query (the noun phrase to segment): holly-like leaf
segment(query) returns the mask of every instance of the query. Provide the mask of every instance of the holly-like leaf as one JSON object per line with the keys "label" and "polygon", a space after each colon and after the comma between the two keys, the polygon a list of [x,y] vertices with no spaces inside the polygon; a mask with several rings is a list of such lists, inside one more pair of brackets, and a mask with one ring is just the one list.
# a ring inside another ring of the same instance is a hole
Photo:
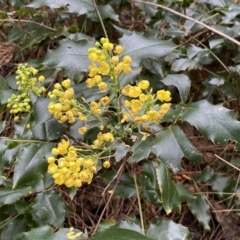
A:
{"label": "holly-like leaf", "polygon": [[137,232],[127,229],[118,228],[117,226],[113,226],[103,231],[96,233],[92,238],[92,240],[108,240],[112,239],[117,240],[149,240],[151,239]]}
{"label": "holly-like leaf", "polygon": [[36,214],[38,216],[44,221],[58,228],[62,227],[65,218],[65,214],[64,212],[65,206],[63,200],[63,199],[58,193],[53,190],[49,192],[44,192],[37,195],[33,202],[34,202],[34,205],[32,206],[33,210]]}
{"label": "holly-like leaf", "polygon": [[131,149],[131,150],[133,153],[131,157],[127,160],[131,163],[138,162],[142,160],[147,158],[151,152],[151,148],[154,144],[154,140],[153,137],[147,137],[147,139],[143,141],[142,138],[141,134],[138,139],[134,144]]}
{"label": "holly-like leaf", "polygon": [[71,13],[76,13],[79,15],[85,14],[95,9],[92,2],[91,1],[77,0],[72,0],[69,2],[70,1],[61,0],[55,1],[57,0],[35,0],[26,6],[34,8],[39,8],[45,5],[51,8],[55,8],[66,7],[67,11]]}
{"label": "holly-like leaf", "polygon": [[66,125],[60,123],[55,119],[52,116],[47,110],[48,105],[50,101],[48,98],[39,98],[34,104],[34,124],[32,127],[32,131],[35,137],[39,139],[44,140],[52,141],[60,138],[63,134],[67,127]]}
{"label": "holly-like leaf", "polygon": [[174,209],[178,211],[180,211],[181,207],[180,203],[178,200],[178,193],[172,180],[168,169],[165,165],[165,164],[160,163],[158,167],[156,167],[156,175],[159,187],[161,194],[161,198],[164,209],[165,210],[167,214],[171,213],[172,209]]}
{"label": "holly-like leaf", "polygon": [[122,54],[120,55],[127,55],[131,56],[132,60],[132,62],[131,66],[135,67],[139,67],[144,59],[149,58],[160,58],[166,55],[176,47],[175,44],[171,41],[164,40],[160,40],[156,38],[152,38],[146,37],[141,34],[134,32],[132,34],[128,35],[125,34],[119,41],[122,46],[124,46],[124,50]]}
{"label": "holly-like leaf", "polygon": [[180,95],[181,98],[183,102],[186,102],[187,100],[190,89],[191,83],[188,77],[184,74],[170,74],[161,81],[166,85],[172,85],[178,88]]}
{"label": "holly-like leaf", "polygon": [[8,224],[2,229],[1,234],[1,240],[11,240],[15,239],[17,240],[22,239],[23,233],[24,232],[28,230],[28,224],[25,218],[21,217],[23,216],[21,214],[20,216],[8,222]]}
{"label": "holly-like leaf", "polygon": [[237,147],[240,147],[240,122],[233,118],[231,114],[229,109],[227,109],[220,104],[218,105],[213,105],[205,100],[192,103],[185,107],[185,108],[181,115],[181,119],[186,121],[193,125],[207,138],[218,144],[225,145],[229,141],[235,142]]}
{"label": "holly-like leaf", "polygon": [[153,150],[152,152],[157,156],[169,167],[174,171],[179,171],[181,168],[181,163],[180,165],[181,160],[184,156],[190,160],[196,162],[200,162],[202,158],[200,153],[198,151],[191,143],[188,139],[183,131],[177,126],[170,126],[168,129],[160,131],[157,135],[156,133],[155,143],[152,148]]}
{"label": "holly-like leaf", "polygon": [[117,148],[116,149],[114,156],[117,163],[118,162],[129,152],[130,148],[130,147],[125,144],[125,143],[120,140],[118,140],[114,143],[113,148]]}
{"label": "holly-like leaf", "polygon": [[[98,10],[100,14],[102,19],[110,18],[114,20],[115,21],[119,21],[119,17],[118,14],[116,14],[114,10],[109,4],[104,4],[106,5],[98,5]],[[97,22],[99,21],[99,17],[97,13],[95,7],[92,11],[88,11],[87,16],[93,21],[97,21]]]}
{"label": "holly-like leaf", "polygon": [[46,225],[46,226],[39,227],[37,228],[33,228],[31,231],[27,232],[24,233],[24,238],[23,236],[22,240],[44,240],[42,239],[46,240],[50,240],[53,235],[52,229],[51,227]]}
{"label": "holly-like leaf", "polygon": [[188,206],[191,211],[193,214],[203,226],[206,230],[210,230],[209,222],[211,217],[210,214],[209,210],[209,206],[206,202],[203,196],[202,195],[198,195],[196,199],[192,201],[188,202]]}
{"label": "holly-like leaf", "polygon": [[183,71],[187,69],[190,70],[199,68],[198,67],[197,62],[191,59],[185,58],[180,58],[182,59],[178,59],[174,61],[171,67],[171,70],[176,72],[181,71]]}
{"label": "holly-like leaf", "polygon": [[11,204],[18,200],[22,197],[28,195],[32,193],[32,188],[30,187],[22,187],[13,189],[11,188],[7,188],[5,187],[0,189],[0,206],[7,204]]}
{"label": "holly-like leaf", "polygon": [[51,149],[56,145],[53,143],[48,142],[50,143],[42,144],[43,143],[35,144],[31,144],[25,147],[19,155],[17,156],[13,179],[13,188],[15,188],[18,184],[23,183],[28,183],[35,182],[39,179],[43,178],[44,173],[45,174],[47,167],[47,162],[45,158],[44,157],[51,154]]}
{"label": "holly-like leaf", "polygon": [[169,221],[157,219],[155,222],[151,223],[149,227],[146,232],[146,236],[153,240],[160,240],[158,239],[165,240],[190,240],[190,234],[187,228],[182,226],[182,225],[174,223],[173,221]]}
{"label": "holly-like leaf", "polygon": [[88,49],[94,46],[94,40],[90,38],[86,40],[74,41],[70,40],[66,40],[61,43],[60,47],[54,50],[49,50],[46,55],[42,63],[42,64],[53,67],[57,68],[61,68],[65,70],[70,71],[78,70],[87,72],[88,71],[88,67],[90,64],[90,62],[88,58]]}

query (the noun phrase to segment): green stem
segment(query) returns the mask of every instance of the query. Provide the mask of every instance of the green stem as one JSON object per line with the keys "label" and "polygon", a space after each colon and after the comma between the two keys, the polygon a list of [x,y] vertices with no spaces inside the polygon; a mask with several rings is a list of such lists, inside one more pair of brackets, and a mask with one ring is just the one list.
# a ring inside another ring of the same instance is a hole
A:
{"label": "green stem", "polygon": [[95,0],[92,0],[94,6],[98,15],[99,19],[103,29],[105,37],[108,38],[108,36],[103,22],[99,11],[97,6]]}
{"label": "green stem", "polygon": [[134,183],[136,191],[136,194],[137,196],[139,209],[140,219],[142,231],[142,235],[143,234],[145,235],[144,220],[142,210],[140,197],[138,189],[137,181],[136,177],[136,173],[134,171],[133,180],[134,178]]}

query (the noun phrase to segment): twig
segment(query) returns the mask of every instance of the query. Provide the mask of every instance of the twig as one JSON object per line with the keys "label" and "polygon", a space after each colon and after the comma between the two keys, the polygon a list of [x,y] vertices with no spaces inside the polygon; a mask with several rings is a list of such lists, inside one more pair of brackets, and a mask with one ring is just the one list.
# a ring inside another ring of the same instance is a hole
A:
{"label": "twig", "polygon": [[202,26],[219,35],[229,40],[239,46],[240,46],[240,42],[229,36],[225,34],[220,31],[217,30],[202,22],[190,17],[180,13],[172,9],[162,5],[148,2],[140,0],[133,0],[133,1],[142,3],[158,7],[170,12],[183,18],[187,19],[196,23]]}
{"label": "twig", "polygon": [[14,19],[0,19],[0,22],[22,22],[29,23],[33,23],[40,26],[47,28],[53,31],[57,31],[56,29],[49,27],[40,23],[29,20]]}
{"label": "twig", "polygon": [[228,162],[216,154],[213,155],[225,163],[229,165],[239,171],[240,171],[240,169],[235,166],[232,164]]}
{"label": "twig", "polygon": [[93,235],[95,234],[102,219],[103,215],[105,212],[112,198],[114,193],[115,193],[116,188],[120,179],[121,174],[125,165],[126,159],[125,157],[121,166],[116,176],[115,175],[115,179],[117,176],[116,182],[113,189],[107,202],[106,203],[106,204],[103,210],[102,211],[97,223],[94,230],[92,234]]}

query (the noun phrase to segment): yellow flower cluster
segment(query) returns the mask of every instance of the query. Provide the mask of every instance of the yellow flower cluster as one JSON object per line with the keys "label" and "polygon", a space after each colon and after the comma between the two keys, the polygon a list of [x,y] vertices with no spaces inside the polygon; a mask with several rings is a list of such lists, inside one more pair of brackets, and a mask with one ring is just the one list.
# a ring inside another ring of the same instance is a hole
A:
{"label": "yellow flower cluster", "polygon": [[56,184],[60,185],[64,185],[68,187],[81,187],[84,182],[90,184],[92,180],[94,172],[96,174],[96,158],[89,156],[79,157],[77,154],[77,150],[75,147],[71,146],[69,141],[62,140],[57,147],[52,149],[53,156],[48,157],[48,171],[53,177]]}
{"label": "yellow flower cluster", "polygon": [[98,139],[94,140],[92,147],[93,148],[95,149],[100,147],[106,142],[112,142],[114,141],[114,137],[113,134],[109,132],[105,133],[100,132],[97,136],[97,138]]}
{"label": "yellow flower cluster", "polygon": [[26,64],[19,64],[16,73],[17,74],[16,78],[17,82],[16,83],[18,87],[18,90],[20,94],[18,95],[13,94],[8,100],[8,102],[7,107],[11,108],[10,113],[16,114],[22,112],[27,112],[31,111],[30,98],[30,92],[32,92],[38,96],[47,90],[43,87],[39,87],[39,84],[45,80],[44,76],[35,77],[37,76],[38,70],[32,67],[28,67],[28,65]]}
{"label": "yellow flower cluster", "polygon": [[61,123],[67,122],[69,123],[73,123],[75,122],[77,117],[83,122],[87,122],[87,118],[80,112],[79,113],[77,101],[74,97],[74,91],[72,87],[71,89],[71,83],[70,79],[65,79],[61,84],[57,83],[54,86],[54,90],[48,93],[49,98],[53,100],[53,102],[50,102],[48,106],[48,111]]}
{"label": "yellow flower cluster", "polygon": [[160,107],[156,102],[158,99],[162,102],[169,102],[171,99],[171,93],[165,90],[161,90],[157,91],[156,95],[152,94],[147,90],[149,87],[149,81],[145,80],[141,80],[136,86],[126,85],[122,90],[122,94],[133,99],[129,100],[125,100],[124,105],[127,111],[123,115],[121,121],[123,123],[130,120],[132,117],[136,124],[142,124],[146,123],[153,122],[159,123],[163,116],[168,112],[171,105],[170,103],[163,103]]}
{"label": "yellow flower cluster", "polygon": [[82,233],[82,232],[75,233],[73,228],[72,226],[69,230],[69,234],[68,232],[67,235],[68,239],[75,239],[83,234]]}
{"label": "yellow flower cluster", "polygon": [[101,75],[109,75],[113,79],[123,71],[126,75],[131,72],[131,67],[130,65],[132,61],[130,56],[124,56],[121,62],[120,59],[119,54],[121,54],[124,48],[120,45],[114,46],[114,44],[110,43],[107,38],[101,38],[100,42],[97,42],[95,48],[90,48],[88,51],[88,57],[92,63],[89,67],[89,77],[86,81],[86,83],[89,88],[93,87],[97,85],[101,91],[105,91],[108,87],[106,83],[102,81]]}

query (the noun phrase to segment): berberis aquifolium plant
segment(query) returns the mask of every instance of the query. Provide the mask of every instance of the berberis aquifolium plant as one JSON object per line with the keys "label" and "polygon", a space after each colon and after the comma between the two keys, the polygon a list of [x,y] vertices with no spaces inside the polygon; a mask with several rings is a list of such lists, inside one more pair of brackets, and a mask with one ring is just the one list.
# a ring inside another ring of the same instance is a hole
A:
{"label": "berberis aquifolium plant", "polygon": [[[27,7],[12,1],[17,18],[7,19],[13,12],[0,16],[9,42],[21,42],[12,69],[0,64],[2,77],[1,97],[0,180],[0,238],[4,240],[35,240],[84,239],[101,240],[110,239],[123,240],[127,239],[140,240],[200,239],[195,230],[199,227],[210,240],[219,237],[211,232],[217,221],[225,233],[227,228],[222,222],[221,207],[229,209],[239,208],[237,161],[218,163],[205,160],[211,149],[202,155],[200,143],[209,140],[208,145],[224,148],[238,149],[240,145],[240,122],[233,115],[238,96],[237,85],[239,74],[239,63],[238,42],[231,37],[237,36],[239,22],[233,9],[238,8],[232,1],[177,1],[164,1],[164,7],[152,1],[144,3],[140,1],[110,1],[98,3],[79,0],[69,2],[43,1],[34,0]],[[206,34],[205,24],[210,31],[221,34],[215,36]],[[31,59],[33,53],[37,53],[38,59]],[[225,59],[221,58],[222,52],[227,53]],[[104,32],[98,30],[100,22]],[[187,215],[191,223],[184,221]],[[193,141],[200,136],[202,141]]]}

